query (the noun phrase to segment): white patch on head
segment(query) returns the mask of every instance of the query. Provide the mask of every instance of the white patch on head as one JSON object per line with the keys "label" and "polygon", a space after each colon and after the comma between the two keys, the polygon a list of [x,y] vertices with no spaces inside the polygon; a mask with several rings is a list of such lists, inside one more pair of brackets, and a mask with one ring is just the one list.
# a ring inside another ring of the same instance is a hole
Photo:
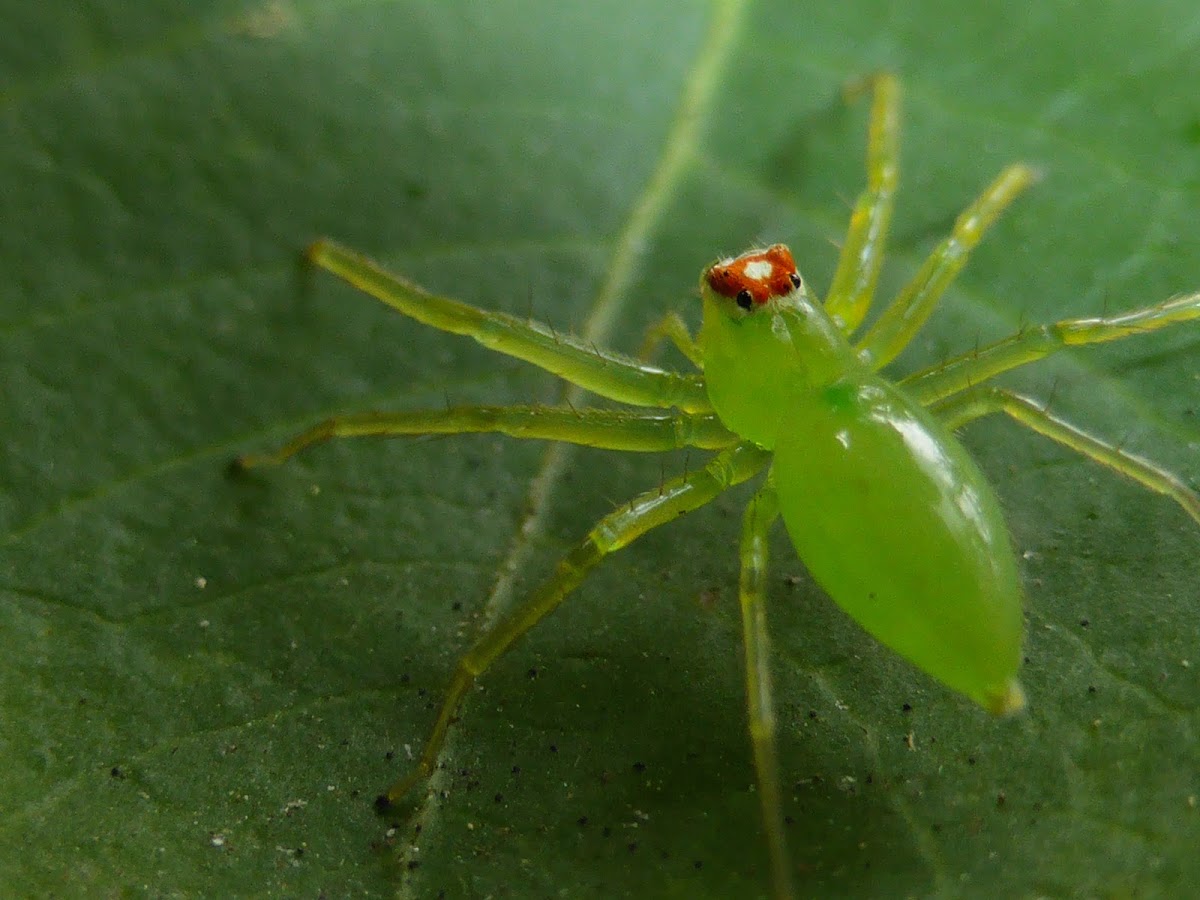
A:
{"label": "white patch on head", "polygon": [[767,260],[755,260],[746,264],[744,271],[745,277],[759,281],[767,281],[771,276],[774,269],[774,264]]}

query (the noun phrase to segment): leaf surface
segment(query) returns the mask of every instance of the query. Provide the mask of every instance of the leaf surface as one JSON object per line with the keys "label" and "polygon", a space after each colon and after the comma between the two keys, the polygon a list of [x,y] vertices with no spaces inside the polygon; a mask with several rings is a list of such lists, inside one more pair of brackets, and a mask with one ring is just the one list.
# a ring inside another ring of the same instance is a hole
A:
{"label": "leaf surface", "polygon": [[[5,0],[0,50],[0,429],[0,722],[0,882],[30,894],[758,897],[769,890],[741,696],[736,547],[744,491],[735,491],[607,561],[570,602],[485,675],[455,724],[434,789],[386,822],[370,803],[418,750],[455,661],[491,615],[529,590],[611,505],[698,463],[699,454],[645,457],[473,438],[328,444],[278,469],[229,478],[227,461],[338,411],[557,400],[554,381],[455,337],[429,332],[295,261],[312,237],[329,233],[442,292],[635,350],[645,326],[672,308],[695,321],[694,277],[711,258],[761,240],[787,240],[812,285],[827,285],[863,165],[865,106],[841,101],[843,83],[881,67],[900,73],[905,89],[902,187],[882,293],[894,293],[978,190],[1009,160],[1038,164],[1046,178],[995,229],[895,371],[904,372],[1032,323],[1144,305],[1200,286],[1200,12],[1183,0],[1077,5],[734,3],[724,52],[711,49],[721,7],[699,2],[248,2],[31,4]],[[781,531],[774,545],[772,624],[790,845],[806,896],[1176,895],[1199,879],[1200,659],[1196,621],[1200,529],[1171,504],[1000,420],[965,433],[1006,507],[1028,590],[1028,715],[996,722],[873,644],[810,584]],[[1078,423],[1196,480],[1200,475],[1200,344],[1194,327],[1051,359],[1007,379]],[[680,109],[709,83],[713,100],[681,126]]]}

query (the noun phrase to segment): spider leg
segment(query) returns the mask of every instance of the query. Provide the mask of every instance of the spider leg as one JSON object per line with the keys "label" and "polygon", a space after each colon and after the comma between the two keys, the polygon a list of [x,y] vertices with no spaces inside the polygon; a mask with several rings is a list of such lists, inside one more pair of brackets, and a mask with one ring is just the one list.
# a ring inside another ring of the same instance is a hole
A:
{"label": "spider leg", "polygon": [[687,446],[719,450],[733,445],[739,439],[725,428],[714,414],[686,414],[583,408],[514,406],[506,407],[468,406],[439,410],[359,413],[330,418],[300,433],[273,452],[245,455],[236,461],[243,468],[280,464],[308,447],[338,437],[391,436],[496,432],[519,438],[551,440],[606,449],[645,452],[665,451]]}
{"label": "spider leg", "polygon": [[1012,369],[1045,357],[1066,347],[1108,342],[1151,332],[1184,322],[1200,319],[1200,292],[1171,299],[1156,305],[1110,317],[1073,319],[1026,329],[988,346],[962,354],[902,379],[900,383],[915,394],[921,402],[928,405]]}
{"label": "spider leg", "polygon": [[470,337],[489,349],[527,361],[602,397],[641,406],[664,407],[676,406],[689,412],[711,410],[702,377],[665,371],[611,351],[600,350],[572,336],[558,333],[540,323],[526,321],[503,313],[488,311],[448,298],[437,296],[409,281],[384,270],[373,261],[333,241],[324,238],[308,247],[308,260],[413,319],[440,330]]}
{"label": "spider leg", "polygon": [[695,339],[690,332],[686,323],[677,312],[671,311],[648,329],[638,353],[638,359],[644,361],[649,360],[660,344],[665,340],[670,342],[691,362],[698,368],[703,368],[703,354]]}
{"label": "spider leg", "polygon": [[383,809],[407,794],[416,784],[432,775],[449,727],[462,698],[481,674],[520,638],[560,604],[602,560],[650,530],[706,504],[727,489],[752,477],[766,465],[771,454],[745,441],[718,454],[702,469],[668,481],[660,488],[643,493],[600,520],[585,538],[560,561],[554,573],[525,601],[487,629],[460,660],[418,762],[412,772],[396,782],[378,802]]}
{"label": "spider leg", "polygon": [[764,829],[767,839],[775,896],[782,898],[792,897],[791,865],[787,850],[782,811],[780,781],[775,732],[776,726],[770,670],[770,645],[766,619],[765,600],[768,565],[768,532],[780,514],[772,476],[768,480],[751,501],[745,512],[740,551],[741,569],[739,592],[742,619],[749,730],[753,750]]}
{"label": "spider leg", "polygon": [[924,324],[947,288],[965,265],[971,251],[999,216],[1037,177],[1034,169],[1018,164],[1007,167],[957,219],[950,235],[935,248],[914,276],[856,344],[856,349],[867,364],[876,369],[882,368],[902,351]]}
{"label": "spider leg", "polygon": [[894,204],[894,198],[898,177],[899,85],[895,75],[881,73],[848,85],[845,93],[854,96],[867,84],[873,89],[873,95],[868,128],[867,185],[856,202],[825,305],[826,310],[848,335],[861,324],[867,313],[875,290]]}
{"label": "spider leg", "polygon": [[963,391],[934,405],[931,409],[951,430],[991,413],[1003,412],[1019,423],[1175,501],[1195,520],[1200,524],[1200,496],[1192,490],[1176,475],[1101,438],[1091,435],[1051,414],[1044,404],[1014,392],[994,387],[978,387]]}

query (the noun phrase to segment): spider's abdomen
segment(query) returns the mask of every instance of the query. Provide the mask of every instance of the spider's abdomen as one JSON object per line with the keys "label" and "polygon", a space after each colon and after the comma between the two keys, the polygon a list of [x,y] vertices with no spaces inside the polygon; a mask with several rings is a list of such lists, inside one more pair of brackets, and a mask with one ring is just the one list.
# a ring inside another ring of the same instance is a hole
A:
{"label": "spider's abdomen", "polygon": [[871,375],[841,381],[799,399],[782,423],[776,441],[776,480],[784,521],[802,560],[821,587],[871,634],[938,679],[997,713],[1019,708],[1024,700],[1015,676],[1021,658],[1022,596],[1013,550],[994,492],[966,450],[928,411],[884,380]]}

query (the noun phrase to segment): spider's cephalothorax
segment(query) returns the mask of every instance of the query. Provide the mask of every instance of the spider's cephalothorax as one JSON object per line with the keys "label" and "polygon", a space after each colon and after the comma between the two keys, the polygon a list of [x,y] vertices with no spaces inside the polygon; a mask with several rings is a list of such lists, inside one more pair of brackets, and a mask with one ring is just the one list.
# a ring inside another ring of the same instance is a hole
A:
{"label": "spider's cephalothorax", "polygon": [[773,448],[783,409],[790,408],[796,392],[809,391],[830,383],[847,372],[863,369],[846,338],[819,303],[809,293],[798,272],[791,251],[781,243],[716,262],[703,271],[700,282],[703,305],[703,323],[699,339],[710,402],[728,428],[767,449]]}

